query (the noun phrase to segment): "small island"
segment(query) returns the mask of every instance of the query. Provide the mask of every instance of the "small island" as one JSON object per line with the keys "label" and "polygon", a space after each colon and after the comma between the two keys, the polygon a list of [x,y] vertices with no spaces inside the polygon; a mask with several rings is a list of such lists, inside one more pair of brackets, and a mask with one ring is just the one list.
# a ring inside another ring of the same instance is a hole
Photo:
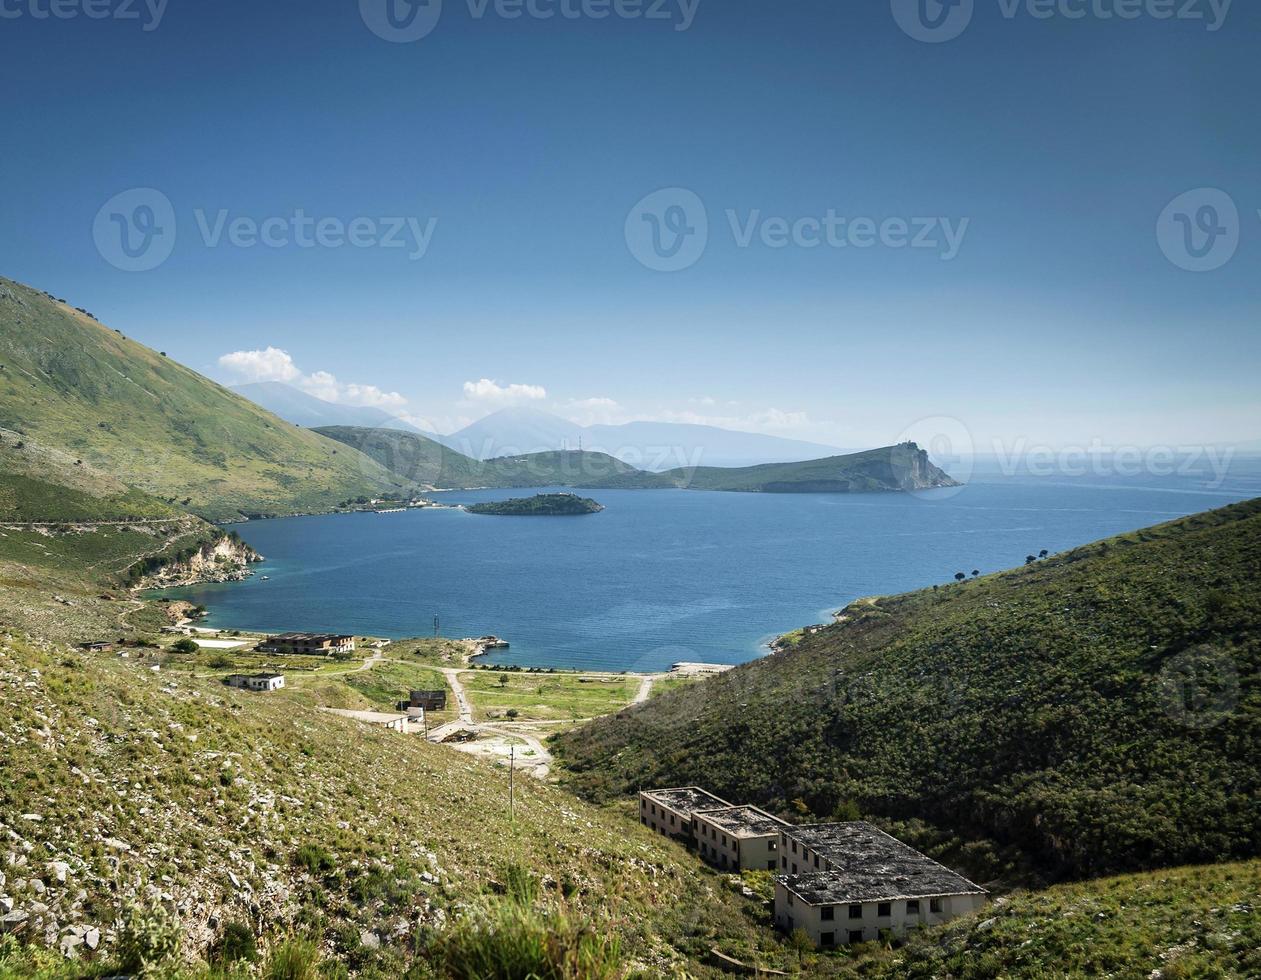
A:
{"label": "small island", "polygon": [[567,493],[538,494],[530,498],[517,498],[471,505],[465,508],[469,513],[482,515],[505,516],[577,516],[597,513],[604,510],[603,506],[594,500]]}

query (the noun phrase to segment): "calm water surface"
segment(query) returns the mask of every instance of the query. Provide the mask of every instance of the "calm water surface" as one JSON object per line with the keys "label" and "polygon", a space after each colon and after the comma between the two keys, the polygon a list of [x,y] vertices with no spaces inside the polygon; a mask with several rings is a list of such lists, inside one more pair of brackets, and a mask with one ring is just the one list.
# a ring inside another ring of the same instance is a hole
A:
{"label": "calm water surface", "polygon": [[[608,507],[602,514],[573,518],[483,518],[455,510],[325,516],[254,522],[236,529],[268,559],[248,582],[168,591],[210,607],[211,626],[265,630],[329,630],[400,637],[431,634],[435,615],[445,636],[501,635],[512,642],[498,662],[609,670],[656,670],[680,660],[739,663],[760,655],[770,638],[799,626],[826,620],[830,612],[861,596],[900,592],[950,580],[957,571],[985,573],[1019,565],[1030,552],[1062,550],[1108,536],[1261,494],[1261,462],[1235,462],[1226,481],[1216,487],[1207,473],[1162,477],[1007,478],[979,468],[963,491],[853,495],[768,495],[673,491],[602,491],[592,494]],[[446,503],[464,503],[521,496],[523,491],[469,491],[440,495]]]}

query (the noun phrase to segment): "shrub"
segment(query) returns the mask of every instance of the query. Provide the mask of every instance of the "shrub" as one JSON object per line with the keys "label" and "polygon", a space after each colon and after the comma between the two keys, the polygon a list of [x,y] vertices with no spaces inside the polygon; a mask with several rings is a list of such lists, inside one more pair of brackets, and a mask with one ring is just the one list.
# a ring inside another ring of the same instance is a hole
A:
{"label": "shrub", "polygon": [[228,922],[225,926],[222,934],[213,951],[214,959],[225,964],[241,961],[254,961],[257,956],[257,948],[253,931],[248,925],[238,922]]}
{"label": "shrub", "polygon": [[314,874],[332,870],[335,865],[334,857],[328,850],[319,844],[308,843],[299,847],[294,855],[294,864]]}
{"label": "shrub", "polygon": [[189,637],[185,637],[178,640],[172,645],[171,650],[176,653],[187,654],[197,653],[200,648],[197,643]]}
{"label": "shrub", "polygon": [[320,953],[315,943],[305,939],[289,938],[274,949],[269,958],[265,975],[268,980],[315,980],[319,975]]}
{"label": "shrub", "polygon": [[557,907],[543,912],[509,899],[463,917],[437,939],[434,959],[443,974],[458,980],[482,980],[486,978],[536,978],[540,980],[611,980],[624,972],[619,941],[610,931]]}
{"label": "shrub", "polygon": [[160,975],[179,955],[181,930],[175,918],[160,905],[130,907],[125,914],[118,945],[119,966],[123,972],[146,977]]}

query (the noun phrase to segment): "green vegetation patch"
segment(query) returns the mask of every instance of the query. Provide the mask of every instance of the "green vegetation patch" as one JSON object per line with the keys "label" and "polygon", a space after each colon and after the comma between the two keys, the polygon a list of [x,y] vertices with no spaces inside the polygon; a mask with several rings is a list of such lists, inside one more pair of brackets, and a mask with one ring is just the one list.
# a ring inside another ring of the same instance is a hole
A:
{"label": "green vegetation patch", "polygon": [[975,841],[994,841],[963,866],[983,880],[1002,869],[999,855],[1012,847],[1046,877],[1078,876],[1253,856],[1261,839],[1261,514],[1261,501],[1253,501],[1087,546],[1010,572],[850,607],[845,621],[805,637],[793,648],[559,737],[557,747],[576,789],[596,800],[624,794],[644,785],[702,784],[726,798],[757,803],[804,820],[862,813],[894,820],[921,819]]}

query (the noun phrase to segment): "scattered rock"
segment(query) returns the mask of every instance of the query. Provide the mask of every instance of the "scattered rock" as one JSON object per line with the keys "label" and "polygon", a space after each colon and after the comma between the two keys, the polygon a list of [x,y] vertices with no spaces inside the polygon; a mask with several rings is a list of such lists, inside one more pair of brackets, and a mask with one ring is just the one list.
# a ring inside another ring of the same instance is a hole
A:
{"label": "scattered rock", "polygon": [[101,934],[99,929],[94,927],[88,929],[84,935],[83,939],[85,944],[89,949],[94,950],[100,945]]}
{"label": "scattered rock", "polygon": [[19,910],[7,913],[2,917],[0,917],[0,934],[15,932],[24,927],[30,917],[29,913],[25,911]]}

